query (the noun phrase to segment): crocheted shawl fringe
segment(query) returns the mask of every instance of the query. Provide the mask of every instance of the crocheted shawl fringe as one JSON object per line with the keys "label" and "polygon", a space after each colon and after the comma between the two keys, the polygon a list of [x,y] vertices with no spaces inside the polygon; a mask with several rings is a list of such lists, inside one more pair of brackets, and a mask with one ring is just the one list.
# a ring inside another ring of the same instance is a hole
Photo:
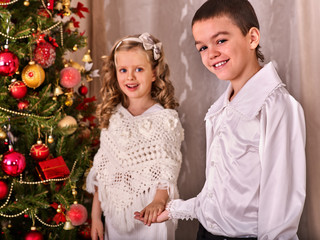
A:
{"label": "crocheted shawl fringe", "polygon": [[[114,206],[110,204],[112,195],[110,199],[107,194],[103,194],[99,190],[99,200],[101,203],[101,207],[105,216],[111,219],[111,223],[115,229],[116,229],[120,232],[129,232],[135,228],[135,226],[139,221],[134,218],[134,212],[143,210],[148,204],[152,202],[158,188],[154,186],[146,193],[140,194],[135,200],[134,198],[133,204],[123,209],[119,210]],[[168,190],[169,200],[179,198],[179,195],[175,184],[168,183],[165,188]],[[177,224],[177,221],[173,221],[176,228]],[[98,186],[98,188],[102,187],[104,186]],[[162,185],[161,189],[165,186]]]}

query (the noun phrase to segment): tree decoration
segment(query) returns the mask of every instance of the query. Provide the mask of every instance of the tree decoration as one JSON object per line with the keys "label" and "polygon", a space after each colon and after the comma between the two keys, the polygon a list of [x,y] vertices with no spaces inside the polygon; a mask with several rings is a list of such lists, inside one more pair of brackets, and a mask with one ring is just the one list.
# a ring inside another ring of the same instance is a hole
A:
{"label": "tree decoration", "polygon": [[82,204],[78,204],[78,203],[76,204],[72,204],[67,212],[67,216],[70,220],[73,226],[79,226],[85,223],[87,219],[88,215],[87,210]]}
{"label": "tree decoration", "polygon": [[25,67],[24,68],[22,72],[22,79],[25,84],[29,87],[34,89],[40,86],[44,81],[45,77],[45,73],[43,69],[40,65],[35,63],[34,61],[30,61],[28,65]]}
{"label": "tree decoration", "polygon": [[25,0],[24,2],[24,6],[28,7],[30,4],[29,0]]}
{"label": "tree decoration", "polygon": [[78,89],[79,94],[83,96],[85,96],[88,92],[88,88],[83,84],[81,84],[81,85]]}
{"label": "tree decoration", "polygon": [[71,12],[70,8],[71,2],[71,0],[62,0],[62,3],[64,11],[64,16],[70,16]]}
{"label": "tree decoration", "polygon": [[71,59],[66,63],[67,66],[72,67],[78,70],[80,73],[84,71],[84,67],[80,64],[78,62],[74,61]]}
{"label": "tree decoration", "polygon": [[18,58],[15,54],[8,50],[8,48],[6,44],[4,50],[0,52],[0,75],[5,76],[11,76],[15,74],[19,67],[19,62]]}
{"label": "tree decoration", "polygon": [[3,154],[3,157],[1,165],[2,170],[8,175],[11,176],[17,176],[23,172],[26,166],[26,162],[25,158],[21,153],[14,151],[12,146],[10,144],[9,149],[10,150]]}
{"label": "tree decoration", "polygon": [[17,99],[23,98],[26,94],[27,92],[27,88],[25,84],[21,81],[13,81],[9,86],[9,91],[12,97],[13,97]]}
{"label": "tree decoration", "polygon": [[31,231],[25,235],[24,240],[42,240],[44,239],[42,233],[36,230],[36,227],[32,226],[34,227],[31,227]]}
{"label": "tree decoration", "polygon": [[9,190],[7,183],[1,180],[0,181],[0,200],[1,200],[7,197]]}
{"label": "tree decoration", "polygon": [[55,216],[53,217],[53,221],[55,221],[57,225],[58,224],[61,222],[66,222],[65,212],[65,208],[60,204],[53,202],[55,203],[50,204],[50,206],[54,208],[55,210],[56,208],[56,212],[57,212]]}
{"label": "tree decoration", "polygon": [[49,43],[45,41],[46,42],[42,42],[37,45],[34,51],[34,61],[41,65],[43,68],[47,68],[51,66],[54,64],[56,56],[55,47]]}
{"label": "tree decoration", "polygon": [[77,123],[76,119],[71,116],[65,116],[64,118],[59,121],[58,126],[62,131],[63,129],[64,134],[69,135],[73,134],[76,131],[77,127]]}
{"label": "tree decoration", "polygon": [[81,18],[85,18],[82,12],[86,12],[89,13],[89,9],[83,6],[85,5],[80,2],[78,2],[76,9],[76,14]]}
{"label": "tree decoration", "polygon": [[90,54],[90,50],[88,49],[86,54],[83,56],[82,61],[86,63],[88,63],[92,62],[92,59]]}
{"label": "tree decoration", "polygon": [[0,129],[0,139],[2,140],[6,139],[7,135],[5,131],[1,128]]}
{"label": "tree decoration", "polygon": [[24,110],[28,108],[29,104],[28,100],[23,100],[25,101],[19,101],[18,105],[18,109],[20,110]]}
{"label": "tree decoration", "polygon": [[71,67],[67,67],[63,69],[62,69],[60,73],[60,83],[63,87],[68,88],[72,88],[79,84],[81,80],[81,75],[79,71],[75,68]]}
{"label": "tree decoration", "polygon": [[41,142],[43,141],[39,140],[38,140],[36,144],[32,145],[30,152],[31,157],[35,160],[37,161],[41,161],[46,159],[49,155],[50,153],[49,149],[47,145]]}
{"label": "tree decoration", "polygon": [[[95,104],[85,104],[86,109],[78,110],[74,105],[84,101],[85,97],[75,93],[82,82],[92,71],[85,71],[81,56],[75,56],[75,63],[67,66],[64,57],[69,52],[86,47],[86,37],[79,30],[79,17],[85,14],[86,8],[81,4],[69,5],[71,0],[27,0],[0,0],[1,36],[5,47],[0,49],[0,99],[0,146],[2,150],[0,160],[2,174],[0,178],[0,209],[2,228],[0,239],[67,239],[74,240],[79,239],[79,229],[73,226],[70,219],[66,215],[66,211],[62,205],[67,209],[74,204],[70,189],[70,182],[76,186],[83,186],[85,181],[85,173],[97,149],[93,144],[93,139],[100,134],[98,130],[90,126],[83,126],[79,129],[90,128],[91,133],[88,140],[81,141],[75,133],[81,120],[93,115],[95,111]],[[63,69],[69,67],[75,67],[77,77],[70,80],[64,77],[67,86],[60,85],[60,74]],[[88,209],[90,202],[89,195],[80,187],[78,193],[84,207]],[[59,128],[57,125],[65,116],[70,116],[72,121],[62,121]],[[56,210],[49,207],[54,201],[60,205]],[[65,10],[74,16],[64,17]],[[72,101],[66,103],[72,107],[67,107],[65,102],[70,99]],[[39,228],[35,228],[35,223],[40,224]],[[31,5],[28,7],[24,6],[24,2]],[[36,133],[41,129],[41,135]],[[79,113],[82,117],[78,121]],[[6,153],[7,145],[10,149]]]}

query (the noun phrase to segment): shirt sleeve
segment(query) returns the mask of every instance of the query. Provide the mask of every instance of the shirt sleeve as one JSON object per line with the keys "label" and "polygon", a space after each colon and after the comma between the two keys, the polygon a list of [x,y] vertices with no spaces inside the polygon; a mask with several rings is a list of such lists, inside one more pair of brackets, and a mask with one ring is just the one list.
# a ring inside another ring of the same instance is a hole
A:
{"label": "shirt sleeve", "polygon": [[166,209],[169,213],[169,219],[172,219],[191,220],[195,218],[197,218],[196,215],[195,206],[196,198],[192,198],[188,200],[183,200],[179,199],[171,200],[167,205]]}
{"label": "shirt sleeve", "polygon": [[284,89],[280,89],[266,100],[266,104],[261,112],[261,139],[259,148],[261,163],[261,177],[258,218],[258,240],[277,240],[298,239],[296,235],[305,200],[306,184],[305,140],[305,125],[304,114],[301,106],[293,97],[286,93]]}

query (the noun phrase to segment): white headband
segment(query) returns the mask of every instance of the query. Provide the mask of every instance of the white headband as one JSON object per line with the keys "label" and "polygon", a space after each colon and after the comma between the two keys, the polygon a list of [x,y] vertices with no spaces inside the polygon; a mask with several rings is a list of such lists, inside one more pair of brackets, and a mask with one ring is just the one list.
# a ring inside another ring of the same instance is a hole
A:
{"label": "white headband", "polygon": [[125,41],[133,41],[137,42],[142,43],[145,50],[149,50],[153,49],[153,52],[154,60],[158,60],[160,58],[161,54],[162,43],[160,42],[159,42],[155,44],[153,40],[152,39],[150,34],[146,32],[146,33],[141,34],[138,38],[136,37],[132,37],[126,38],[122,40],[116,45],[115,50],[116,51],[119,46]]}

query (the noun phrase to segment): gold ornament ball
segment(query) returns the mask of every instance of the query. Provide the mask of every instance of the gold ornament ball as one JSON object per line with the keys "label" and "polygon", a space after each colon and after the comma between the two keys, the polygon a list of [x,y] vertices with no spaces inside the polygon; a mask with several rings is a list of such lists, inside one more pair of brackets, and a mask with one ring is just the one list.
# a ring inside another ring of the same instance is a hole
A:
{"label": "gold ornament ball", "polygon": [[6,132],[1,129],[0,130],[0,139],[5,139],[7,136]]}
{"label": "gold ornament ball", "polygon": [[48,143],[50,143],[50,144],[54,142],[54,138],[50,135],[48,138]]}
{"label": "gold ornament ball", "polygon": [[73,103],[73,99],[71,98],[67,98],[65,102],[65,105],[69,107],[70,105],[71,107]]}
{"label": "gold ornament ball", "polygon": [[28,1],[24,1],[24,6],[29,6],[30,4],[30,2]]}
{"label": "gold ornament ball", "polygon": [[32,61],[23,69],[22,74],[22,79],[25,84],[29,87],[34,89],[40,86],[44,81],[45,77],[45,73],[43,69],[39,64],[35,64],[35,63],[36,62]]}
{"label": "gold ornament ball", "polygon": [[64,118],[59,121],[58,126],[61,130],[62,129],[64,134],[69,135],[73,134],[77,129],[78,126],[77,123],[76,119],[71,116],[65,116]]}

